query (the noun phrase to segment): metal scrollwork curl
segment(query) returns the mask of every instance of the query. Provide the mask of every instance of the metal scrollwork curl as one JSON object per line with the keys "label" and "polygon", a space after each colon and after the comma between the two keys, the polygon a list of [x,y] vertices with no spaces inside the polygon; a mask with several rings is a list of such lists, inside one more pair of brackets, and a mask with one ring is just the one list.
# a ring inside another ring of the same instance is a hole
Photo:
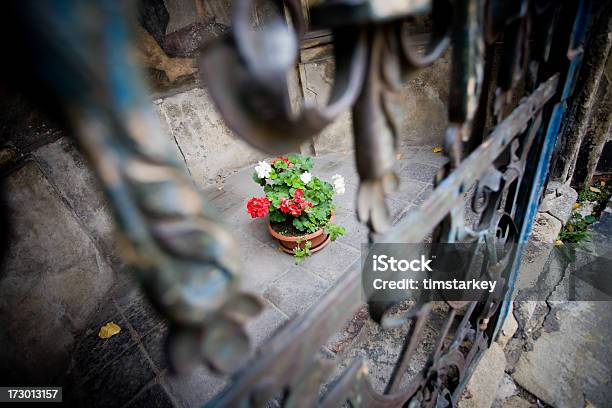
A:
{"label": "metal scrollwork curl", "polygon": [[294,30],[288,27],[281,16],[277,16],[259,30],[251,30],[249,23],[249,11],[253,0],[239,0],[234,6],[232,31],[228,36],[209,45],[203,52],[200,65],[202,77],[226,122],[243,139],[259,149],[276,154],[299,149],[299,145],[321,131],[352,105],[356,98],[364,78],[365,62],[365,38],[360,29],[337,29],[334,34],[341,46],[335,46],[336,73],[332,92],[326,108],[320,109],[304,103],[300,112],[295,114],[291,105],[287,75],[296,62],[302,21],[295,0],[285,0],[291,11]]}

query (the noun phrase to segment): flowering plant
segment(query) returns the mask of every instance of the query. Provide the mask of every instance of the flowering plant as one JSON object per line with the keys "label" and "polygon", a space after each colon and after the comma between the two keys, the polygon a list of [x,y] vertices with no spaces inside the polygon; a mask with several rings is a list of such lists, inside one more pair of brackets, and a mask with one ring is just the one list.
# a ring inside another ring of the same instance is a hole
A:
{"label": "flowering plant", "polygon": [[[322,180],[311,174],[313,163],[312,157],[297,155],[290,155],[286,157],[278,157],[270,163],[263,161],[259,162],[253,174],[253,180],[263,187],[265,195],[261,197],[252,197],[247,203],[247,212],[254,218],[263,217],[267,214],[274,229],[282,235],[297,236],[313,233],[322,228],[330,237],[332,241],[346,232],[344,228],[329,221],[335,207],[331,201],[334,194],[344,194],[345,190],[344,178],[338,174],[332,177],[333,184]],[[298,252],[302,253],[310,245],[304,245]]]}

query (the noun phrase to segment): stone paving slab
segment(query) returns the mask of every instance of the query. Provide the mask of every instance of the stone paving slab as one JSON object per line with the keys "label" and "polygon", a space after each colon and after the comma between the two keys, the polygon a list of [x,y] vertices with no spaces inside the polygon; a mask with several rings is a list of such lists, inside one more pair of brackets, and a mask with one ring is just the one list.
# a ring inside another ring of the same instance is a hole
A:
{"label": "stone paving slab", "polygon": [[490,348],[485,351],[466,386],[462,399],[458,403],[458,408],[472,408],[491,407],[495,399],[497,390],[504,377],[504,369],[506,364],[506,360],[503,349],[499,344],[493,343]]}
{"label": "stone paving slab", "polygon": [[163,322],[156,326],[147,334],[141,337],[141,341],[145,352],[150,359],[155,370],[159,372],[163,372],[169,368],[165,353],[165,343],[168,332],[168,327],[167,323]]}
{"label": "stone paving slab", "polygon": [[289,255],[279,250],[275,244],[266,244],[256,241],[252,238],[244,238],[241,236],[241,245],[240,247],[244,257],[244,267],[242,277],[242,286],[245,290],[260,293],[264,290],[267,285],[286,273],[295,266],[294,259]]}
{"label": "stone paving slab", "polygon": [[610,302],[571,302],[558,305],[552,309],[550,319],[556,320],[558,328],[545,330],[535,343],[532,350],[523,354],[516,367],[513,377],[516,382],[551,406],[569,407],[586,406],[588,401],[597,406],[607,406],[612,390],[612,356],[604,345],[609,344],[612,331],[610,324]]}
{"label": "stone paving slab", "polygon": [[261,219],[252,219],[248,218],[244,224],[241,224],[238,229],[235,230],[240,240],[255,240],[258,242],[277,249],[278,243],[274,237],[272,237],[268,231],[267,220]]}
{"label": "stone paving slab", "polygon": [[169,392],[177,399],[180,407],[191,408],[201,407],[206,402],[222,391],[227,383],[227,379],[211,375],[209,371],[203,366],[198,366],[190,374],[177,376],[165,375],[164,380],[168,385]]}
{"label": "stone paving slab", "polygon": [[257,348],[263,344],[266,339],[270,337],[286,323],[290,320],[287,314],[282,311],[272,303],[266,300],[264,303],[264,309],[258,318],[248,323],[246,328],[254,347]]}
{"label": "stone paving slab", "polygon": [[339,214],[336,222],[340,225],[344,226],[349,232],[346,235],[339,237],[337,241],[350,246],[359,250],[361,250],[363,245],[368,242],[368,227],[359,222],[356,216],[353,212],[345,211]]}
{"label": "stone paving slab", "polygon": [[163,319],[157,314],[150,303],[139,290],[136,295],[128,299],[118,299],[115,301],[118,308],[121,312],[121,316],[126,320],[129,321],[131,329],[138,334],[139,337],[144,337],[161,323],[164,323]]}
{"label": "stone paving slab", "polygon": [[135,408],[139,407],[154,408],[164,408],[173,406],[174,403],[163,386],[157,383],[154,383],[136,395],[124,408]]}
{"label": "stone paving slab", "polygon": [[[66,371],[70,358],[70,353],[74,343],[74,335],[86,327],[90,316],[113,283],[114,277],[112,270],[73,214],[65,205],[35,162],[30,161],[5,180],[7,206],[11,217],[10,244],[0,277],[0,317],[3,323],[0,327],[0,336],[3,340],[3,346],[0,350],[0,364],[2,375],[14,376],[12,383],[17,383],[20,375],[43,382],[51,383],[53,378]],[[25,367],[32,367],[34,372],[21,372]]]}
{"label": "stone paving slab", "polygon": [[[609,345],[612,334],[612,301],[567,301],[567,296],[559,300],[546,302],[547,312],[531,347],[519,357],[512,377],[518,384],[549,405],[562,407],[585,406],[608,406],[612,392],[612,356]],[[585,244],[596,254],[606,256],[612,249],[612,213],[609,203],[608,209],[602,213],[600,221],[592,225],[589,229],[593,236],[593,242]],[[565,271],[581,265],[582,260],[579,254]]]}
{"label": "stone paving slab", "polygon": [[122,406],[127,403],[143,388],[143,384],[147,384],[155,378],[156,374],[140,347],[136,345],[114,360],[81,385],[71,393],[71,403],[78,406],[89,407],[99,407]]}
{"label": "stone paving slab", "polygon": [[[104,303],[93,320],[90,327],[80,337],[73,351],[72,362],[69,372],[74,384],[79,386],[101,372],[116,359],[121,357],[129,350],[134,350],[137,345],[136,341],[129,331],[127,321],[121,314],[120,310],[116,306],[113,301]],[[119,333],[103,341],[98,336],[99,327],[109,322],[113,322],[118,325],[121,329]]]}
{"label": "stone paving slab", "polygon": [[303,260],[300,264],[300,266],[329,282],[334,282],[340,278],[343,274],[360,256],[360,251],[341,242],[331,242],[324,250],[326,255],[318,257],[313,255]]}
{"label": "stone paving slab", "polygon": [[113,265],[120,265],[115,232],[115,225],[111,215],[110,208],[97,179],[87,162],[68,138],[64,137],[54,142],[43,146],[34,153],[36,158],[45,174],[53,183],[58,192],[74,212],[85,230],[100,246]]}
{"label": "stone paving slab", "polygon": [[292,268],[285,274],[278,279],[270,283],[264,291],[263,296],[282,311],[286,315],[292,317],[302,314],[320,298],[326,291],[331,286],[330,282],[323,279],[303,268],[299,267]]}
{"label": "stone paving slab", "polygon": [[403,168],[399,176],[408,179],[416,180],[425,183],[430,183],[434,178],[439,168],[439,167],[430,164],[414,163]]}
{"label": "stone paving slab", "polygon": [[[402,160],[404,160],[408,163],[419,163],[431,165],[438,168],[444,165],[448,160],[444,154],[440,151],[438,151],[439,146],[425,146],[421,145],[417,146],[407,145],[403,145],[401,148]],[[435,147],[437,152],[433,152]]]}

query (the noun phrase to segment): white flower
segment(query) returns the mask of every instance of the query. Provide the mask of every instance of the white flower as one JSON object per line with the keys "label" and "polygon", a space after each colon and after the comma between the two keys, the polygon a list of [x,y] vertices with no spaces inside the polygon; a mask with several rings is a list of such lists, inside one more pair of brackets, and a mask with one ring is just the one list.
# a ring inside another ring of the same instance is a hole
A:
{"label": "white flower", "polygon": [[307,171],[303,173],[300,176],[301,181],[305,184],[307,184],[311,181],[312,177],[312,174]]}
{"label": "white flower", "polygon": [[338,195],[341,195],[345,193],[345,181],[344,177],[338,174],[332,176],[332,181],[335,193]]}
{"label": "white flower", "polygon": [[260,161],[256,167],[255,166],[255,170],[257,174],[260,179],[264,179],[268,177],[272,169],[271,165],[269,164],[265,161]]}

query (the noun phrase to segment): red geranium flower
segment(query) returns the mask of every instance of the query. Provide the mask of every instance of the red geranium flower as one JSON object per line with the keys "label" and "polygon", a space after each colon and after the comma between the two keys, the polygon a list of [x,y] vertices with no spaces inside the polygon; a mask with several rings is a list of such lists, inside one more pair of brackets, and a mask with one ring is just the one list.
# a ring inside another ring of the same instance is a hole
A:
{"label": "red geranium flower", "polygon": [[280,211],[286,214],[290,214],[296,216],[300,215],[308,205],[311,209],[313,207],[312,203],[306,201],[303,197],[303,191],[300,189],[296,189],[293,196],[293,199],[283,199],[280,206],[278,207]]}
{"label": "red geranium flower", "polygon": [[247,203],[247,211],[252,218],[262,218],[268,213],[268,209],[270,205],[270,201],[265,197],[257,198],[259,197],[252,197]]}
{"label": "red geranium flower", "polygon": [[280,211],[286,214],[290,213],[290,209],[289,207],[291,203],[291,200],[287,199],[283,199],[280,206],[278,207]]}
{"label": "red geranium flower", "polygon": [[303,208],[298,204],[295,204],[290,205],[289,208],[291,215],[296,216],[300,215],[302,211]]}
{"label": "red geranium flower", "polygon": [[282,161],[286,163],[287,165],[287,167],[291,167],[291,163],[287,157],[279,156],[281,157],[276,158],[272,161],[272,165],[273,165],[278,161]]}

